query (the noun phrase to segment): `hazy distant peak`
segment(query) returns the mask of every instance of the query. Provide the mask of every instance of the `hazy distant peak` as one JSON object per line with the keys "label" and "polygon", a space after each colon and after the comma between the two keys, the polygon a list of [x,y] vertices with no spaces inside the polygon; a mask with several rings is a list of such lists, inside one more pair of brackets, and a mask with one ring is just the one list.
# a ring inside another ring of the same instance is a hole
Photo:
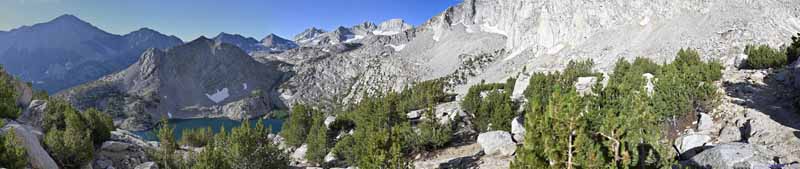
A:
{"label": "hazy distant peak", "polygon": [[295,42],[301,43],[305,43],[304,42],[312,39],[320,35],[325,33],[325,31],[317,28],[316,27],[312,27],[305,30],[301,33],[295,36],[294,38]]}

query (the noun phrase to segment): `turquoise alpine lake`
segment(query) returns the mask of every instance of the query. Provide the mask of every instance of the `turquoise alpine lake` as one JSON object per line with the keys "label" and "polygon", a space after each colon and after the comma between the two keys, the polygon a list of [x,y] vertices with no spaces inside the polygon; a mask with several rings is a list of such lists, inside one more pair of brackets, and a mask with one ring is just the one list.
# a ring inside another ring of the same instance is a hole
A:
{"label": "turquoise alpine lake", "polygon": [[[232,128],[237,127],[241,125],[241,121],[226,119],[228,118],[202,118],[198,119],[170,119],[169,121],[170,125],[174,127],[174,132],[176,140],[180,140],[183,130],[211,127],[214,133],[219,133],[221,128],[223,125],[227,132],[230,132]],[[282,120],[274,119],[262,119],[265,127],[270,128],[271,126],[273,134],[274,133],[280,132],[283,122]],[[157,141],[158,138],[156,137],[157,129],[150,129],[152,130],[140,131],[134,131],[133,133],[141,137],[145,140],[150,141]],[[249,122],[251,127],[255,127],[256,122],[260,119],[252,119],[247,121]]]}

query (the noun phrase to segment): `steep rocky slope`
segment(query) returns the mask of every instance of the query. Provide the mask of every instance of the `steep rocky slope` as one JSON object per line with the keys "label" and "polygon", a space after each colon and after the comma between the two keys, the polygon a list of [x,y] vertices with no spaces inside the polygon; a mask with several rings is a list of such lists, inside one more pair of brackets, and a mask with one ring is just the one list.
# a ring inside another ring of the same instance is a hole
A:
{"label": "steep rocky slope", "polygon": [[274,109],[285,107],[277,97],[276,89],[291,73],[283,71],[285,64],[278,62],[259,63],[235,46],[225,43],[221,43],[202,37],[189,43],[165,50],[150,49],[143,53],[138,61],[123,71],[103,77],[99,80],[61,92],[57,96],[66,99],[81,109],[95,107],[115,117],[115,123],[125,129],[140,130],[149,128],[151,123],[161,118],[182,118],[225,117],[233,119],[245,119],[261,116]]}
{"label": "steep rocky slope", "polygon": [[[396,20],[391,20],[381,24],[370,33],[358,34],[356,30],[365,30],[371,24],[361,24],[348,28],[343,26],[329,33],[312,27],[294,38],[299,44],[306,47],[279,54],[254,54],[263,60],[280,60],[295,64],[298,75],[291,80],[284,95],[289,102],[296,100],[315,103],[316,98],[345,98],[344,102],[355,100],[367,89],[396,90],[412,82],[445,77],[455,85],[454,91],[464,93],[467,87],[483,80],[494,82],[522,74],[516,89],[524,89],[527,82],[526,73],[557,70],[570,60],[593,59],[602,71],[607,71],[618,58],[648,57],[660,61],[669,61],[680,48],[695,48],[707,59],[719,60],[728,66],[732,66],[746,44],[764,43],[779,46],[795,32],[800,32],[800,2],[775,0],[763,1],[744,1],[724,0],[702,1],[614,1],[592,2],[584,1],[467,0],[446,10],[418,27],[410,28]],[[348,72],[344,73],[320,73],[326,65],[328,72]],[[387,30],[401,30],[395,34],[386,34]],[[514,92],[517,97],[523,92],[519,90]],[[328,66],[334,62],[341,66]],[[338,79],[330,81],[320,79]]]}
{"label": "steep rocky slope", "polygon": [[63,15],[48,22],[29,26],[24,26],[4,33],[0,38],[0,64],[4,65],[8,71],[24,80],[33,82],[34,86],[52,93],[70,87],[96,79],[104,75],[121,70],[136,61],[140,53],[148,48],[165,48],[174,46],[183,43],[178,37],[164,35],[149,29],[144,28],[122,36],[108,33],[72,15]]}

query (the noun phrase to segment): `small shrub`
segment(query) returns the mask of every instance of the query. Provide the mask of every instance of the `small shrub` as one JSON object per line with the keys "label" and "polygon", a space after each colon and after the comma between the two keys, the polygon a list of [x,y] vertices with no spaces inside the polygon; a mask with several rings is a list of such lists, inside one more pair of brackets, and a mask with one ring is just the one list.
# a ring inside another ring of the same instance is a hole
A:
{"label": "small shrub", "polygon": [[[25,168],[28,163],[27,155],[25,150],[18,141],[14,134],[14,130],[9,130],[4,136],[0,137],[0,168]],[[0,120],[0,127],[4,126],[3,122],[4,121]]]}
{"label": "small shrub", "polygon": [[767,45],[763,45],[755,46],[747,45],[744,52],[748,55],[748,59],[746,61],[747,67],[751,69],[756,69],[777,68],[788,64],[788,60],[786,54],[776,49],[771,48]]}
{"label": "small shrub", "polygon": [[208,128],[188,129],[183,129],[180,144],[195,147],[203,147],[207,145],[213,138],[213,132],[211,128],[207,127]]}

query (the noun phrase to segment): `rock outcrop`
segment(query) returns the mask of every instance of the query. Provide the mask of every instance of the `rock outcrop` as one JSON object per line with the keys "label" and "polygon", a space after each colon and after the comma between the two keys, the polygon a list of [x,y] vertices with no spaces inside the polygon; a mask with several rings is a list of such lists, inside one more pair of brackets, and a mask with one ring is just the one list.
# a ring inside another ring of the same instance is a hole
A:
{"label": "rock outcrop", "polygon": [[696,155],[689,160],[684,162],[686,165],[705,168],[771,168],[774,163],[773,157],[769,156],[772,153],[768,150],[760,146],[743,143],[729,143],[727,144],[723,144],[717,145]]}
{"label": "rock outcrop", "polygon": [[307,144],[303,144],[303,145],[296,149],[291,153],[290,157],[294,164],[295,165],[303,165],[307,163],[308,162],[306,158],[305,157],[306,154],[308,149],[308,145]]}
{"label": "rock outcrop", "polygon": [[376,35],[391,35],[398,34],[407,30],[412,29],[413,29],[413,26],[405,22],[404,20],[400,19],[390,19],[379,24],[376,30],[375,29],[372,33]]}
{"label": "rock outcrop", "polygon": [[58,165],[41,145],[41,138],[43,137],[43,133],[33,128],[33,127],[18,123],[14,121],[7,121],[5,126],[0,126],[0,135],[2,135],[12,131],[15,135],[15,137],[21,141],[21,146],[25,148],[31,167],[36,168],[58,168]]}
{"label": "rock outcrop", "polygon": [[47,101],[41,100],[33,100],[27,108],[25,109],[17,120],[21,123],[27,125],[31,126],[37,129],[41,130],[43,120],[47,106]]}
{"label": "rock outcrop", "polygon": [[512,156],[515,152],[517,147],[515,143],[513,142],[511,134],[505,131],[492,131],[490,132],[482,133],[478,136],[477,141],[481,146],[486,155],[507,156]]}
{"label": "rock outcrop", "polygon": [[99,168],[104,169],[108,168],[123,169],[133,169],[146,164],[151,161],[150,157],[146,153],[147,150],[155,150],[158,146],[146,142],[139,137],[125,130],[117,130],[111,132],[111,137],[109,141],[102,143],[99,149],[95,150],[92,166],[94,168]]}

